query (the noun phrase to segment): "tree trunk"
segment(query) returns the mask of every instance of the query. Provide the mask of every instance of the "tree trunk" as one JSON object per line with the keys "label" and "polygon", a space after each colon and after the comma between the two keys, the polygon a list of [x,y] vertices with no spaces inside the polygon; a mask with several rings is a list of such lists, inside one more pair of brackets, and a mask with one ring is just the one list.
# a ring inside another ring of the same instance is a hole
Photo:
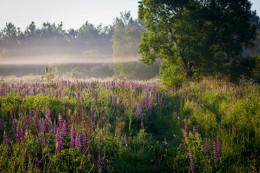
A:
{"label": "tree trunk", "polygon": [[181,50],[180,53],[182,60],[184,64],[185,73],[185,77],[188,79],[192,78],[192,77],[194,73],[194,71],[192,71],[192,68],[193,64],[192,64],[186,60]]}
{"label": "tree trunk", "polygon": [[191,69],[184,70],[187,71],[185,73],[185,77],[188,79],[192,78],[192,77],[194,73]]}

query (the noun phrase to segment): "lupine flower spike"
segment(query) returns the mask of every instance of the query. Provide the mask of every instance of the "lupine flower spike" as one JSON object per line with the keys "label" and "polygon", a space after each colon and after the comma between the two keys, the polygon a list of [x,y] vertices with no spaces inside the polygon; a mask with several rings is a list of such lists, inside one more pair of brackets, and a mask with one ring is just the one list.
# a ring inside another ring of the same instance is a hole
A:
{"label": "lupine flower spike", "polygon": [[184,123],[185,133],[185,137],[188,138],[188,123],[186,118],[185,117]]}
{"label": "lupine flower spike", "polygon": [[5,144],[5,146],[8,142],[8,137],[5,131],[4,130],[3,139],[3,144]]}
{"label": "lupine flower spike", "polygon": [[192,173],[195,173],[195,165],[193,156],[192,151],[189,151],[190,164],[190,168]]}
{"label": "lupine flower spike", "polygon": [[221,141],[219,137],[217,139],[217,156],[220,157],[221,153]]}
{"label": "lupine flower spike", "polygon": [[214,164],[216,168],[218,165],[218,155],[216,147],[216,144],[214,140],[213,143],[213,154]]}
{"label": "lupine flower spike", "polygon": [[209,153],[209,147],[207,139],[206,139],[204,143],[205,149],[205,155],[208,155]]}
{"label": "lupine flower spike", "polygon": [[63,144],[61,136],[60,131],[61,130],[57,129],[56,138],[56,150],[57,152],[62,151],[63,147]]}
{"label": "lupine flower spike", "polygon": [[72,127],[70,132],[71,142],[70,147],[73,148],[75,148],[77,146],[75,145],[76,143],[75,130],[73,126]]}

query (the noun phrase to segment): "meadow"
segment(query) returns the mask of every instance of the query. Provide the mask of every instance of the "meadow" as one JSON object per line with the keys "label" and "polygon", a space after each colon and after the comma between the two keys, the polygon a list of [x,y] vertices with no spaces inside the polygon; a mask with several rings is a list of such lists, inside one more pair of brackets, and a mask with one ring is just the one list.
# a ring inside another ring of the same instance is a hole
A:
{"label": "meadow", "polygon": [[260,91],[259,85],[251,83],[236,85],[223,81],[212,79],[205,79],[199,82],[188,82],[177,88],[166,88],[162,86],[158,82],[118,80],[114,79],[105,81],[97,80],[88,81],[84,80],[57,80],[43,81],[37,80],[13,82],[0,82],[0,172],[149,172],[260,172]]}

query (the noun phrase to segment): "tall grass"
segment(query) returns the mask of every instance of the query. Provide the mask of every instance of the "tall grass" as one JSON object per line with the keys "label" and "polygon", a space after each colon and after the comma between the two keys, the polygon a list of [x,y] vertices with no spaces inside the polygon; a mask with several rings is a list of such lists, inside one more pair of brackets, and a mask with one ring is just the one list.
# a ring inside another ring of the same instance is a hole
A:
{"label": "tall grass", "polygon": [[260,124],[260,107],[259,86],[251,84],[238,86],[213,80],[207,80],[197,83],[193,82],[187,83],[178,88],[166,89],[154,82],[146,82],[115,80],[101,81],[82,81],[78,80],[72,81],[59,79],[54,81],[48,81],[4,82],[0,84],[0,104],[1,108],[0,117],[0,168],[1,172],[190,172],[259,172]]}

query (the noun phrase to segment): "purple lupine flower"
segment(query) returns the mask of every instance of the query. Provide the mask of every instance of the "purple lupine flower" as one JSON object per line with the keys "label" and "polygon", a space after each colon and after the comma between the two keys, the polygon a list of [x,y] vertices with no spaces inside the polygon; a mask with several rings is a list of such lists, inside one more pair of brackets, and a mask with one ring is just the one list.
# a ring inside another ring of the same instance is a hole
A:
{"label": "purple lupine flower", "polygon": [[22,114],[21,107],[19,105],[19,118]]}
{"label": "purple lupine flower", "polygon": [[2,118],[1,120],[0,118],[0,126],[2,126],[3,122]]}
{"label": "purple lupine flower", "polygon": [[95,123],[93,122],[91,122],[91,126],[94,133],[95,131]]}
{"label": "purple lupine flower", "polygon": [[107,166],[106,159],[102,160],[100,155],[98,155],[97,168],[98,166],[99,170],[100,168],[102,173],[106,173],[107,171]]}
{"label": "purple lupine flower", "polygon": [[221,141],[219,137],[217,139],[217,156],[220,157],[221,153]]}
{"label": "purple lupine flower", "polygon": [[39,134],[37,134],[37,136],[38,140],[41,145],[45,145],[45,140],[42,140],[42,136]]}
{"label": "purple lupine flower", "polygon": [[84,149],[84,137],[82,133],[83,132],[81,132],[78,137],[78,142],[77,140],[78,145],[79,146],[77,146],[79,150],[84,151],[85,147]]}
{"label": "purple lupine flower", "polygon": [[4,130],[3,139],[3,143],[5,146],[8,142],[8,137],[5,131]]}
{"label": "purple lupine flower", "polygon": [[219,166],[218,165],[218,155],[216,147],[216,144],[214,140],[213,143],[213,156],[215,167]]}
{"label": "purple lupine flower", "polygon": [[143,112],[142,108],[138,103],[136,106],[138,117],[139,121],[140,120],[142,115],[142,110]]}
{"label": "purple lupine flower", "polygon": [[21,139],[21,132],[20,125],[17,125],[16,134],[16,140],[17,144],[19,144]]}
{"label": "purple lupine flower", "polygon": [[134,107],[132,108],[133,116],[134,118],[136,114],[136,108]]}
{"label": "purple lupine flower", "polygon": [[191,149],[189,152],[190,166],[190,168],[192,173],[195,173],[195,165],[193,155]]}
{"label": "purple lupine flower", "polygon": [[110,96],[110,103],[113,103],[113,98],[114,97]]}
{"label": "purple lupine flower", "polygon": [[35,167],[36,169],[40,169],[40,162],[38,158],[39,157],[36,157],[35,162]]}
{"label": "purple lupine flower", "polygon": [[145,96],[145,103],[146,107],[148,107],[149,101],[149,93],[146,89]]}
{"label": "purple lupine flower", "polygon": [[82,127],[85,128],[85,116],[84,109],[82,109],[81,119]]}
{"label": "purple lupine flower", "polygon": [[62,134],[64,135],[68,135],[68,129],[66,120],[64,120],[62,127]]}
{"label": "purple lupine flower", "polygon": [[204,143],[205,149],[205,155],[209,155],[209,145],[207,140],[206,138]]}
{"label": "purple lupine flower", "polygon": [[154,102],[157,103],[157,94],[155,94],[154,98]]}
{"label": "purple lupine flower", "polygon": [[62,132],[63,122],[63,120],[61,114],[59,114],[58,117],[58,126],[60,131]]}
{"label": "purple lupine flower", "polygon": [[46,123],[44,119],[43,121],[42,119],[41,124],[42,133],[45,135],[46,131]]}
{"label": "purple lupine flower", "polygon": [[[84,151],[85,150],[86,150],[88,146],[88,138],[87,133],[84,133],[83,138]],[[99,137],[101,138],[101,136]],[[101,140],[102,139],[100,139],[100,140]]]}
{"label": "purple lupine flower", "polygon": [[35,123],[35,127],[37,125],[38,117],[38,109],[36,107],[35,114],[35,121],[34,119]]}
{"label": "purple lupine flower", "polygon": [[55,134],[55,128],[51,122],[50,124],[50,130],[48,134]]}
{"label": "purple lupine flower", "polygon": [[186,151],[184,147],[184,143],[182,138],[181,140],[181,149],[183,152],[187,152]]}
{"label": "purple lupine flower", "polygon": [[100,155],[98,155],[97,167],[100,169],[102,169],[102,160]]}
{"label": "purple lupine flower", "polygon": [[34,95],[38,94],[36,92],[36,88],[34,86],[33,91]]}
{"label": "purple lupine flower", "polygon": [[122,106],[123,102],[123,100],[121,96],[119,96],[119,105]]}
{"label": "purple lupine flower", "polygon": [[91,106],[90,111],[92,119],[93,121],[94,119],[94,111],[92,107]]}
{"label": "purple lupine flower", "polygon": [[100,120],[102,124],[103,122],[103,110],[101,110],[100,113]]}
{"label": "purple lupine flower", "polygon": [[32,112],[30,108],[29,113],[29,119],[28,117],[29,123],[31,123],[32,119]]}
{"label": "purple lupine flower", "polygon": [[198,137],[199,131],[197,126],[193,125],[193,129],[195,133],[196,137]]}
{"label": "purple lupine flower", "polygon": [[102,170],[101,168],[102,173],[107,173],[107,162],[105,158],[104,157],[103,163]]}
{"label": "purple lupine flower", "polygon": [[188,132],[188,123],[186,118],[185,117],[184,124],[185,132],[185,136],[187,139],[189,135]]}
{"label": "purple lupine flower", "polygon": [[141,129],[144,129],[143,119],[142,121],[141,119]]}
{"label": "purple lupine flower", "polygon": [[56,150],[57,152],[62,151],[63,147],[63,142],[61,136],[60,131],[61,130],[57,129],[56,138]]}
{"label": "purple lupine flower", "polygon": [[70,147],[73,148],[77,147],[76,146],[76,142],[75,139],[76,141],[75,136],[75,130],[73,126],[72,125],[70,133],[71,141]]}
{"label": "purple lupine flower", "polygon": [[28,122],[28,118],[29,117],[23,119],[23,132],[25,132],[28,128],[29,130]]}
{"label": "purple lupine flower", "polygon": [[47,111],[46,109],[45,116],[47,120],[47,121],[51,122],[51,113],[49,108]]}
{"label": "purple lupine flower", "polygon": [[126,146],[127,140],[127,139],[126,135],[125,135],[122,141],[124,146]]}
{"label": "purple lupine flower", "polygon": [[11,108],[10,113],[11,122],[13,119],[13,112]]}
{"label": "purple lupine flower", "polygon": [[12,124],[12,131],[14,135],[16,135],[16,131],[17,125],[15,121],[13,119]]}
{"label": "purple lupine flower", "polygon": [[91,92],[92,98],[94,98],[94,99],[97,103],[98,97],[98,96],[97,92],[93,89]]}
{"label": "purple lupine flower", "polygon": [[113,103],[116,104],[117,104],[117,97],[115,95]]}

